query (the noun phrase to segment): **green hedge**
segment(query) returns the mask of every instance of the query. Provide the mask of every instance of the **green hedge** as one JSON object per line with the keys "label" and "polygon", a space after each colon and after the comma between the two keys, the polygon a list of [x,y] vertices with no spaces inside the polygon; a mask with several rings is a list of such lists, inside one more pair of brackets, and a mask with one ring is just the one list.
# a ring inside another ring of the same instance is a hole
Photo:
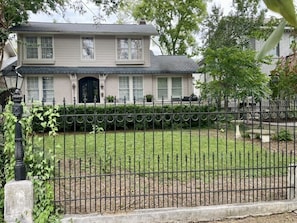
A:
{"label": "green hedge", "polygon": [[[188,105],[165,105],[161,106],[125,105],[109,105],[103,106],[75,105],[77,106],[70,105],[66,106],[57,107],[60,114],[58,122],[59,124],[58,128],[60,132],[78,132],[85,131],[89,132],[93,130],[94,126],[103,128],[105,131],[116,130],[151,130],[155,129],[190,128],[200,127],[200,128],[208,126],[217,119],[217,115],[215,107],[210,106]],[[35,119],[34,130],[37,131],[42,131],[36,127],[40,126]],[[44,109],[49,109],[50,107],[45,106]]]}

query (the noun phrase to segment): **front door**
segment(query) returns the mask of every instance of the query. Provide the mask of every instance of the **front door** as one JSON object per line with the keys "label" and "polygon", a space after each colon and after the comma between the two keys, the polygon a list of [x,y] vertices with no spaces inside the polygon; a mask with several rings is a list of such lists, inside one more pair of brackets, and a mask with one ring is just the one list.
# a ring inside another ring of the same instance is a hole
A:
{"label": "front door", "polygon": [[85,77],[87,78],[80,79],[79,82],[79,103],[85,103],[83,102],[90,103],[97,101],[95,102],[100,102],[99,91],[99,80],[95,78],[91,77]]}

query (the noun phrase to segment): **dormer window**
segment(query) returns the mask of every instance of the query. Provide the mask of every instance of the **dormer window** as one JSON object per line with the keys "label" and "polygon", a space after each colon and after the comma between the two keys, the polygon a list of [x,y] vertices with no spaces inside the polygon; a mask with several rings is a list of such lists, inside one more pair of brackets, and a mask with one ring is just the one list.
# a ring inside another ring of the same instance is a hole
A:
{"label": "dormer window", "polygon": [[53,38],[50,36],[29,36],[25,37],[25,57],[24,59],[25,63],[38,63],[38,61],[42,61],[42,63],[53,63],[54,54],[53,43]]}
{"label": "dormer window", "polygon": [[134,63],[138,64],[138,63],[142,64],[144,60],[143,57],[143,40],[142,38],[134,37],[132,38],[118,38],[117,41],[117,63]]}
{"label": "dormer window", "polygon": [[95,56],[94,58],[94,38],[92,37],[82,37],[82,59],[85,60],[94,60]]}

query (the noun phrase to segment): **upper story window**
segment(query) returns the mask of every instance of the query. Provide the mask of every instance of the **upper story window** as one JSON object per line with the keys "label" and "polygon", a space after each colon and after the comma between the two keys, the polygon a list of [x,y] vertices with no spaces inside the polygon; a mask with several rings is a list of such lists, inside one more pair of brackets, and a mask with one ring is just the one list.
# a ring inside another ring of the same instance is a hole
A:
{"label": "upper story window", "polygon": [[87,60],[93,60],[94,58],[94,38],[92,37],[82,37],[82,59]]}
{"label": "upper story window", "polygon": [[26,54],[26,59],[40,60],[53,59],[53,38],[49,36],[39,36],[41,37],[33,36],[27,36],[26,39],[26,45],[25,43],[26,48],[25,49],[26,51],[25,56]]}
{"label": "upper story window", "polygon": [[143,62],[143,40],[144,39],[135,37],[136,38],[118,38],[117,41],[117,61],[128,62],[134,62],[138,61],[139,62]]}

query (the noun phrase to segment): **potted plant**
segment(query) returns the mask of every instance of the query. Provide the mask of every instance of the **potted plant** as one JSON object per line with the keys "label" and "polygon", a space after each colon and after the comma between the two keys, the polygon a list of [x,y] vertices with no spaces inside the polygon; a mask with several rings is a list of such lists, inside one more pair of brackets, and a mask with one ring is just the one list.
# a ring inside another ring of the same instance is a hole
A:
{"label": "potted plant", "polygon": [[114,96],[108,95],[106,99],[107,101],[107,102],[111,103],[114,102]]}
{"label": "potted plant", "polygon": [[154,95],[148,94],[144,97],[146,97],[146,101],[148,102],[152,102],[153,96]]}

